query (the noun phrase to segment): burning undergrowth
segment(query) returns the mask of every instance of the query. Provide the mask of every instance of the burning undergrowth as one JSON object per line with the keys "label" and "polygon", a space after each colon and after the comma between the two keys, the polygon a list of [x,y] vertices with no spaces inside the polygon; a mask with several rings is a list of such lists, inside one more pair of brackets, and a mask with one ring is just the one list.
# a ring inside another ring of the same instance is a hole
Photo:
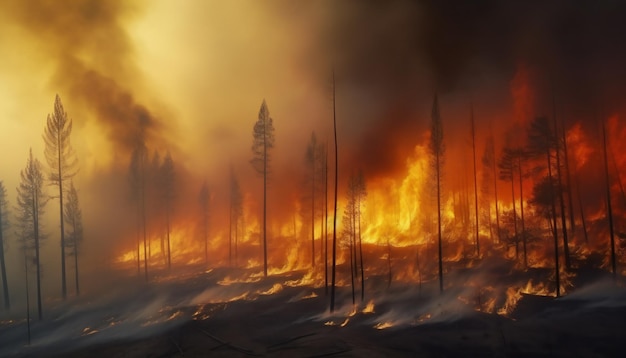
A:
{"label": "burning undergrowth", "polygon": [[[553,297],[551,270],[542,269],[516,270],[511,262],[493,259],[484,261],[472,268],[456,271],[446,276],[447,282],[443,292],[439,292],[437,280],[426,280],[421,284],[399,281],[388,287],[385,275],[371,275],[366,279],[364,300],[357,296],[353,304],[350,285],[338,286],[338,308],[332,313],[328,312],[323,273],[304,270],[287,272],[263,278],[257,269],[237,269],[221,268],[204,271],[197,267],[179,272],[158,272],[150,285],[122,277],[116,288],[79,298],[74,301],[56,303],[44,320],[32,323],[32,340],[30,347],[25,347],[26,324],[25,320],[3,320],[0,326],[3,355],[72,351],[114,342],[132,342],[163,334],[195,324],[210,326],[225,321],[237,326],[251,318],[259,325],[267,324],[267,335],[291,327],[318,332],[335,329],[379,331],[383,330],[404,331],[426,326],[456,325],[467,320],[510,321],[533,319],[546,315],[568,316],[572,314],[607,308],[622,309],[626,295],[623,288],[607,281],[597,281],[598,274],[564,275],[567,296],[557,299]],[[339,265],[339,277],[350,268]],[[264,335],[260,339],[270,339]]]}

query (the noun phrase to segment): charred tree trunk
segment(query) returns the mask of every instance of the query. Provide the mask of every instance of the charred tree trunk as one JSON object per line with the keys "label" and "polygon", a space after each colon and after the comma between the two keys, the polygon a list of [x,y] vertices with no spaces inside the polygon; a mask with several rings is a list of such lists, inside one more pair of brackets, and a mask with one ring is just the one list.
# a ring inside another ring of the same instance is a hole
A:
{"label": "charred tree trunk", "polygon": [[562,140],[563,144],[564,164],[566,179],[566,185],[569,207],[569,216],[571,237],[573,238],[575,234],[575,219],[573,199],[572,191],[571,178],[571,173],[569,167],[569,157],[567,143],[566,129],[565,120],[562,120]]}
{"label": "charred tree trunk", "polygon": [[524,207],[523,184],[523,180],[522,161],[521,156],[518,159],[518,168],[520,181],[519,185],[520,189],[520,201],[521,223],[521,233],[523,249],[524,261],[524,268],[528,268],[527,255],[527,244],[525,227],[524,212]]}
{"label": "charred tree trunk", "polygon": [[27,334],[27,343],[29,346],[31,342],[31,338],[30,315],[30,296],[29,291],[28,268],[28,259],[25,251],[24,253],[24,258],[25,276],[25,280],[26,302],[26,312]]}
{"label": "charred tree trunk", "polygon": [[390,243],[389,236],[387,236],[387,253],[388,273],[388,282],[387,289],[389,289],[391,285],[392,279],[392,274],[391,255],[391,247]]}
{"label": "charred tree trunk", "polygon": [[324,266],[325,288],[325,294],[328,295],[328,145],[326,145],[325,158],[324,166],[325,180],[325,187],[324,222]]}
{"label": "charred tree trunk", "polygon": [[498,177],[497,173],[495,155],[495,149],[494,147],[494,152],[492,152],[492,158],[494,158],[492,162],[493,177],[494,193],[495,212],[496,218],[496,231],[497,229],[496,236],[499,244],[500,240],[500,223],[498,203],[497,177]]}
{"label": "charred tree trunk", "polygon": [[[10,307],[10,304],[8,282],[7,280],[5,259],[4,244],[3,229],[2,225],[3,221],[3,211],[1,206],[0,208],[0,273],[2,276],[2,280],[4,300],[4,308],[9,311]],[[3,190],[3,187],[0,187],[0,190]]]}
{"label": "charred tree trunk", "polygon": [[473,107],[472,105],[471,116],[471,131],[472,139],[473,161],[473,165],[474,187],[475,225],[475,240],[476,252],[477,258],[480,258],[479,228],[479,219],[478,202],[477,179],[476,153],[475,136],[475,127]]}
{"label": "charred tree trunk", "polygon": [[311,268],[313,269],[315,266],[315,247],[314,243],[315,235],[314,230],[315,232],[315,170],[315,153],[316,149],[314,144],[311,165],[311,174],[312,172],[311,181],[311,245],[312,243],[311,250]]}
{"label": "charred tree trunk", "polygon": [[511,184],[512,196],[513,214],[514,230],[514,234],[515,250],[516,260],[520,259],[519,258],[519,250],[518,246],[519,236],[517,224],[517,217],[515,201],[514,184],[514,176],[513,174],[514,166],[511,171]]}
{"label": "charred tree trunk", "polygon": [[608,164],[607,147],[606,130],[605,125],[603,120],[602,126],[603,136],[603,144],[604,164],[606,184],[607,215],[608,219],[609,226],[610,240],[611,264],[613,279],[616,280],[617,274],[615,248],[614,231],[611,200],[611,195],[609,173]]}
{"label": "charred tree trunk", "polygon": [[361,285],[361,300],[363,303],[364,299],[364,277],[363,254],[362,246],[361,225],[361,202],[360,195],[359,193],[358,204],[357,212],[358,214],[358,231],[359,251],[360,263]]}
{"label": "charred tree trunk", "polygon": [[336,277],[336,234],[337,212],[338,175],[338,155],[337,132],[335,98],[335,78],[333,70],[332,79],[332,87],[333,109],[333,128],[334,134],[335,156],[335,171],[334,194],[333,228],[332,253],[331,287],[330,312],[333,313],[335,305]]}
{"label": "charred tree trunk", "polygon": [[[556,217],[556,210],[554,194],[553,189],[550,192],[551,199],[552,223],[552,232],[554,240],[555,269],[556,297],[560,297],[560,275],[558,243],[558,235]],[[549,146],[546,149],[546,153],[548,173],[549,180],[552,186],[553,181],[551,165],[550,151]]]}
{"label": "charred tree trunk", "polygon": [[554,98],[553,100],[553,116],[554,126],[555,144],[556,164],[559,198],[560,207],[561,225],[562,230],[564,251],[565,265],[566,269],[569,270],[571,266],[569,250],[568,238],[566,220],[565,206],[564,202],[563,189],[560,158],[560,146],[558,143],[558,130],[556,116],[556,110],[554,107]]}

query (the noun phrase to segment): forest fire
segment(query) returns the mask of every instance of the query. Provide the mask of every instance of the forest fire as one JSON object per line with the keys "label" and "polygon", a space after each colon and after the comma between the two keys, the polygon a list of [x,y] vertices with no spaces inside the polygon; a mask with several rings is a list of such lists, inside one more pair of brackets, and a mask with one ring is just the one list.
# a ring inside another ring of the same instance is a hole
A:
{"label": "forest fire", "polygon": [[3,154],[0,184],[0,356],[188,356],[408,356],[617,356],[626,333],[626,112],[625,4],[604,2],[576,3],[394,1],[379,3],[325,0],[295,5],[283,0],[263,2],[210,2],[194,0],[180,4],[80,0],[60,5],[38,1],[0,3],[0,44],[7,56],[0,57],[0,150]]}

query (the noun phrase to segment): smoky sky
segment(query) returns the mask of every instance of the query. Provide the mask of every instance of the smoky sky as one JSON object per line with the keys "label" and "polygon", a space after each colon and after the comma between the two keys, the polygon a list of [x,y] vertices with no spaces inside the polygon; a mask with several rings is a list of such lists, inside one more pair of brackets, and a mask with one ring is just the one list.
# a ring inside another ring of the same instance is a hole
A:
{"label": "smoky sky", "polygon": [[[460,97],[484,96],[483,104],[487,106],[498,100],[498,92],[509,92],[510,83],[520,65],[528,68],[535,101],[533,116],[552,113],[549,107],[553,95],[561,110],[582,120],[594,121],[592,113],[600,108],[610,111],[618,108],[626,77],[626,23],[622,20],[626,11],[626,3],[618,1],[501,1],[494,0],[460,1],[342,1],[328,3],[327,22],[320,45],[328,55],[336,73],[338,89],[366,91],[377,104],[378,110],[370,120],[354,114],[364,102],[350,103],[352,113],[346,114],[341,120],[350,122],[346,129],[366,125],[365,134],[354,139],[358,148],[351,159],[367,158],[372,172],[393,170],[398,161],[397,151],[405,152],[416,142],[406,139],[408,133],[418,134],[427,128],[432,97],[435,92],[442,94],[442,112],[449,129],[458,121],[466,122],[467,118],[446,117],[446,97]],[[496,82],[496,89],[485,90],[485,83]],[[481,105],[477,109],[477,120],[480,126]]]}

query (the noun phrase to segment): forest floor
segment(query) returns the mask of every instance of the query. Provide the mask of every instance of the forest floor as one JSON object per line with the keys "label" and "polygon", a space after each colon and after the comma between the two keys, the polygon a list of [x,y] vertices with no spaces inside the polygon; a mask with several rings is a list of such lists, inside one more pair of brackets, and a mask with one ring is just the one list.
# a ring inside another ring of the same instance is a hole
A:
{"label": "forest floor", "polygon": [[248,270],[215,269],[198,274],[180,273],[158,276],[148,285],[136,279],[127,279],[105,293],[51,304],[43,321],[32,323],[31,345],[26,344],[26,324],[24,319],[3,319],[0,323],[0,356],[15,357],[223,357],[267,356],[272,357],[621,357],[626,339],[626,289],[601,273],[589,272],[561,298],[520,293],[512,304],[507,298],[513,291],[504,286],[494,301],[475,293],[483,290],[450,287],[440,294],[435,281],[422,285],[394,283],[388,288],[383,277],[374,277],[366,280],[365,300],[361,302],[359,290],[353,307],[350,285],[338,286],[336,311],[331,314],[328,309],[329,300],[324,288],[307,284],[307,272],[299,271],[262,278]]}

